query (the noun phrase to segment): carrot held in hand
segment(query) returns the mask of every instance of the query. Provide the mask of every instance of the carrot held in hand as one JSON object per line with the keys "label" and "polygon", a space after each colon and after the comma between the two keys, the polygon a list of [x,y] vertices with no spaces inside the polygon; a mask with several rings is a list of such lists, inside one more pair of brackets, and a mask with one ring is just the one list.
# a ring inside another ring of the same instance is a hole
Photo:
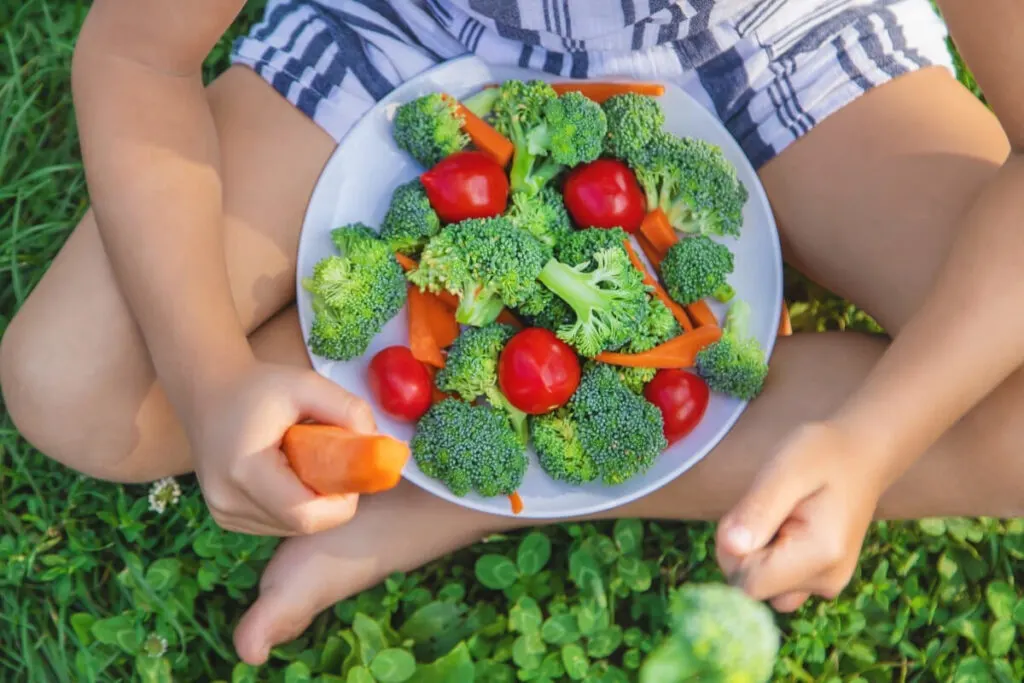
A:
{"label": "carrot held in hand", "polygon": [[650,82],[606,82],[584,81],[562,82],[552,83],[552,87],[559,95],[572,91],[580,92],[589,99],[599,104],[616,95],[631,93],[656,97],[664,94],[666,88],[662,84]]}
{"label": "carrot held in hand", "polygon": [[281,447],[291,467],[302,482],[319,495],[372,494],[392,489],[400,482],[402,470],[410,454],[408,445],[387,435],[358,433],[343,427],[320,424],[297,424],[289,428],[283,436]]}
{"label": "carrot held in hand", "polygon": [[603,352],[594,357],[597,361],[616,366],[652,368],[692,368],[698,352],[721,338],[722,330],[716,326],[704,326],[682,334],[647,351],[632,354],[615,352]]}
{"label": "carrot held in hand", "polygon": [[624,243],[625,248],[634,267],[642,273],[645,284],[653,288],[654,294],[665,304],[684,331],[692,330],[693,326],[685,311],[674,301],[668,295],[664,290],[657,279],[652,275],[643,262],[638,256],[628,238]]}
{"label": "carrot held in hand", "polygon": [[659,256],[658,263],[663,259],[671,247],[678,242],[679,238],[663,210],[658,207],[647,213],[640,227],[640,232],[649,242]]}

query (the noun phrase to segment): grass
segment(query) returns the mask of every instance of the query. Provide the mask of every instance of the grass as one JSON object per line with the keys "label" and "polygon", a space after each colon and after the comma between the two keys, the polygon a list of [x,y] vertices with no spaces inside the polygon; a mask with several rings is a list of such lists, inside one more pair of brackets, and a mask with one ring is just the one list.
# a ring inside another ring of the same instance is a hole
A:
{"label": "grass", "polygon": [[[160,514],[151,508],[149,487],[111,485],[87,480],[43,458],[18,436],[5,412],[0,423],[0,680],[37,682],[215,680],[334,681],[399,680],[410,651],[420,663],[415,680],[470,680],[455,672],[472,656],[480,681],[557,680],[589,670],[589,681],[626,680],[665,630],[663,593],[678,582],[720,579],[711,553],[711,525],[636,523],[561,526],[530,534],[495,538],[405,576],[398,576],[321,616],[301,639],[276,651],[270,664],[256,672],[236,662],[230,640],[231,628],[254,595],[260,571],[275,543],[219,531],[206,514],[193,478],[181,479],[182,497]],[[1024,681],[1024,664],[1018,630],[1024,623],[1024,603],[1015,572],[1024,554],[1024,523],[952,518],[872,527],[856,577],[839,601],[812,604],[783,621],[784,638],[777,668],[780,681]],[[0,334],[45,270],[87,205],[68,81],[73,42],[87,5],[77,2],[0,0]],[[799,329],[877,329],[868,316],[793,273],[787,275],[795,322]],[[225,67],[229,37],[224,38],[209,59],[210,75]],[[238,31],[259,12],[253,5],[233,30]],[[386,644],[393,646],[387,656],[372,654]],[[580,572],[592,565],[594,571],[586,582]],[[440,664],[424,666],[444,654]]]}

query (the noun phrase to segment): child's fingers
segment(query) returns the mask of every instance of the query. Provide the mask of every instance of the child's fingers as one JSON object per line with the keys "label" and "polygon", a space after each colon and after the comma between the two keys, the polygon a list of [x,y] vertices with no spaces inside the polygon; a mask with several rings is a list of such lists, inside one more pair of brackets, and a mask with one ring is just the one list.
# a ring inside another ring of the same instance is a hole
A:
{"label": "child's fingers", "polygon": [[759,600],[771,600],[798,592],[822,593],[826,590],[827,578],[840,558],[842,550],[835,540],[822,540],[807,523],[786,523],[777,537],[769,546],[750,555],[741,565],[742,581],[741,587],[753,598]]}
{"label": "child's fingers", "polygon": [[300,405],[301,411],[308,417],[320,423],[346,427],[360,433],[374,433],[376,429],[373,413],[368,403],[329,380],[311,371],[300,387],[296,398]]}

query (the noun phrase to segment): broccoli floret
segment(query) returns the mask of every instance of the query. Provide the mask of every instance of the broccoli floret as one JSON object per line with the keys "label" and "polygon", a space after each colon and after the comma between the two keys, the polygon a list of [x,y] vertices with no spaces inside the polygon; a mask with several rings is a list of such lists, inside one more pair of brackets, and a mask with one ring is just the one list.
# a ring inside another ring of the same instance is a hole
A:
{"label": "broccoli floret", "polygon": [[607,486],[621,484],[646,471],[667,446],[663,431],[663,418],[659,409],[627,388],[612,367],[598,363],[588,363],[584,370],[577,390],[564,408],[531,420],[534,446],[543,469],[553,478],[575,484],[580,484],[600,478]]}
{"label": "broccoli floret", "polygon": [[507,342],[515,333],[515,329],[507,324],[492,323],[486,326],[477,328],[466,328],[455,341],[448,352],[444,368],[439,371],[436,377],[437,388],[445,392],[458,394],[462,399],[470,402],[484,396],[492,406],[505,412],[524,444],[529,440],[526,414],[512,405],[499,389],[497,372],[499,355]]}
{"label": "broccoli floret", "polygon": [[669,598],[670,635],[654,650],[640,668],[639,683],[655,683],[697,680],[712,683],[766,683],[771,679],[780,647],[781,634],[767,605],[748,596],[740,589],[721,584],[693,583],[673,590]]}
{"label": "broccoli floret", "polygon": [[555,249],[568,237],[573,234],[573,226],[561,194],[553,188],[545,187],[539,194],[533,195],[522,192],[512,193],[511,206],[506,216],[518,227],[528,232],[550,249]]}
{"label": "broccoli floret", "polygon": [[[625,349],[626,353],[640,353],[651,349],[660,344],[681,334],[681,329],[678,322],[665,304],[659,299],[652,297],[648,303],[649,310],[643,326],[633,334]],[[645,387],[655,376],[657,369],[641,367],[617,367],[617,371],[624,384],[634,393],[642,394]]]}
{"label": "broccoli floret", "polygon": [[750,335],[749,324],[751,309],[748,303],[738,299],[729,309],[720,339],[698,352],[695,363],[698,374],[704,379],[712,390],[745,400],[752,400],[761,392],[768,373],[768,366],[764,350],[760,346],[756,338]]}
{"label": "broccoli floret", "polygon": [[446,99],[439,93],[430,93],[403,104],[397,108],[393,123],[393,137],[398,147],[408,153],[419,163],[429,169],[446,157],[467,147],[471,141],[462,129],[463,119],[458,113],[457,102]]}
{"label": "broccoli floret", "polygon": [[492,110],[495,128],[511,140],[515,149],[510,175],[511,190],[533,194],[538,192],[563,169],[596,159],[600,153],[607,127],[604,113],[599,105],[575,92],[559,96],[549,84],[538,80],[527,81],[509,80],[502,84]]}
{"label": "broccoli floret", "polygon": [[310,348],[314,354],[332,360],[349,360],[364,354],[371,340],[404,306],[407,296],[407,286],[402,269],[385,243],[378,239],[372,229],[359,222],[332,231],[332,240],[341,254],[326,257],[315,265],[312,275],[303,280],[303,287],[311,293],[314,318],[309,339]]}
{"label": "broccoli floret", "polygon": [[512,428],[506,415],[492,407],[473,404],[450,398],[441,401],[432,406],[417,423],[416,431],[410,443],[413,458],[423,473],[442,482],[457,496],[466,496],[473,490],[485,497],[512,494],[518,489],[524,478],[528,462],[524,444]]}
{"label": "broccoli floret", "polygon": [[433,208],[421,183],[418,178],[398,186],[393,193],[389,208],[382,222],[380,236],[389,246],[393,250],[409,255],[415,255],[420,251],[430,237],[434,236],[441,228],[440,220]]}
{"label": "broccoli floret", "polygon": [[719,236],[738,236],[742,225],[742,211],[750,193],[737,175],[735,167],[726,159],[720,147],[699,139],[679,138],[663,131],[655,134],[643,149],[631,155],[630,162],[641,185],[645,190],[648,208],[661,207],[673,227],[683,233]]}
{"label": "broccoli floret", "polygon": [[561,339],[573,347],[583,356],[592,357],[605,350],[619,348],[629,340],[633,333],[643,325],[648,311],[647,288],[639,271],[633,267],[624,249],[609,248],[594,253],[592,266],[589,262],[574,267],[553,259],[543,267],[538,277],[541,283],[570,306],[575,314],[575,321],[559,328],[556,333]]}
{"label": "broccoli floret", "polygon": [[666,291],[673,300],[682,305],[688,305],[707,297],[713,297],[724,303],[732,299],[735,292],[726,277],[734,271],[734,256],[726,246],[703,235],[699,235],[680,240],[669,249],[660,267],[660,272]]}
{"label": "broccoli floret", "polygon": [[533,446],[542,469],[553,479],[575,485],[580,485],[596,480],[599,475],[594,459],[583,450],[577,434],[577,426],[567,408],[561,408],[556,411],[531,418],[530,423]]}
{"label": "broccoli floret", "polygon": [[602,107],[606,115],[607,123],[607,133],[604,144],[604,152],[620,159],[629,159],[636,155],[662,127],[665,121],[665,116],[658,101],[652,97],[635,93],[624,93],[610,98],[603,103]]}
{"label": "broccoli floret", "polygon": [[546,248],[531,235],[517,228],[505,216],[467,220],[446,226],[428,241],[421,254],[418,267],[408,273],[409,280],[421,288],[436,292],[446,290],[460,297],[455,319],[462,324],[481,326],[495,321],[503,306],[515,307],[530,297],[538,287],[537,278],[548,257]]}
{"label": "broccoli floret", "polygon": [[563,326],[571,325],[575,321],[576,316],[571,306],[545,287],[538,287],[534,294],[519,306],[516,311],[529,326],[547,329],[556,333]]}
{"label": "broccoli floret", "polygon": [[574,266],[583,265],[592,261],[596,252],[608,249],[616,249],[626,255],[624,244],[628,237],[627,233],[620,228],[586,228],[572,232],[563,240],[556,252],[556,257],[563,263]]}

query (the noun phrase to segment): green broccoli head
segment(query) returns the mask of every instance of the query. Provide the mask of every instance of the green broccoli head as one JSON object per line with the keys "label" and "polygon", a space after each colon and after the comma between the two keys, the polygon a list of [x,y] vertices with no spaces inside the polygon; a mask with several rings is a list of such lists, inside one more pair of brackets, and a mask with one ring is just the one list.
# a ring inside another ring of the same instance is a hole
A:
{"label": "green broccoli head", "polygon": [[499,94],[490,107],[494,118],[493,123],[497,130],[512,141],[515,146],[525,148],[527,143],[527,136],[533,129],[541,124],[547,102],[559,97],[551,85],[541,80],[526,81],[512,79],[504,81],[497,89]]}
{"label": "green broccoli head", "polygon": [[712,390],[744,400],[751,400],[760,394],[768,373],[768,366],[765,353],[756,339],[749,333],[750,306],[746,301],[738,300],[730,308],[719,340],[698,352],[695,363],[698,374],[704,379]]}
{"label": "green broccoli head", "polygon": [[396,110],[392,131],[397,146],[408,153],[419,163],[428,169],[446,157],[467,147],[470,141],[462,128],[463,120],[458,111],[457,102],[444,98],[440,93],[431,93],[400,105]]}
{"label": "green broccoli head", "polygon": [[601,153],[607,129],[607,121],[603,108],[579,92],[571,91],[546,102],[544,110],[544,119],[541,125],[532,130],[528,137],[529,150],[532,154],[549,156],[553,162],[566,167],[571,167],[597,159]]}
{"label": "green broccoli head", "polygon": [[587,228],[574,231],[563,240],[556,252],[556,257],[563,263],[573,266],[578,266],[592,263],[595,253],[609,249],[616,249],[626,255],[624,244],[628,237],[625,231],[618,227],[609,229],[601,228]]}
{"label": "green broccoli head", "polygon": [[481,326],[495,321],[503,306],[515,307],[530,298],[538,287],[537,278],[548,257],[548,250],[530,234],[518,228],[506,217],[467,220],[446,226],[435,236],[428,241],[421,254],[418,267],[408,273],[409,280],[422,288],[432,291],[446,290],[460,297],[456,318],[462,324]]}
{"label": "green broccoli head", "polygon": [[673,300],[682,305],[688,305],[707,297],[713,297],[725,303],[733,297],[734,291],[726,278],[734,271],[734,256],[726,246],[703,235],[699,235],[680,240],[669,249],[660,266],[660,273],[666,291]]}
{"label": "green broccoli head", "polygon": [[520,192],[512,193],[511,206],[507,215],[514,225],[528,232],[550,249],[555,249],[573,233],[573,226],[561,194],[553,188],[545,187],[536,195]]}
{"label": "green broccoli head", "polygon": [[665,121],[665,114],[657,100],[652,97],[635,93],[626,93],[613,96],[605,101],[602,106],[607,119],[607,133],[604,143],[604,151],[611,156],[621,159],[629,159],[638,154],[657,132],[661,131]]}
{"label": "green broccoli head", "polygon": [[498,384],[498,362],[501,351],[515,333],[515,329],[511,326],[494,322],[482,327],[469,327],[462,331],[449,350],[444,368],[439,371],[436,378],[437,387],[444,392],[457,394],[466,401],[472,401],[484,396],[492,406],[505,412],[511,421],[514,428],[524,443],[528,440],[526,415],[512,405],[502,393]]}
{"label": "green broccoli head", "polygon": [[416,255],[431,237],[438,233],[441,227],[440,219],[434,210],[420,181],[416,178],[397,187],[393,193],[390,205],[382,223],[380,236],[392,250],[409,255]]}
{"label": "green broccoli head", "polygon": [[528,462],[524,444],[513,429],[507,416],[495,408],[483,405],[477,405],[450,398],[441,401],[432,406],[419,421],[410,445],[413,458],[423,473],[444,483],[454,495],[462,497],[474,491],[485,497],[512,494],[518,489],[524,478]]}
{"label": "green broccoli head", "polygon": [[544,266],[539,275],[540,282],[572,308],[575,315],[574,321],[559,328],[556,333],[563,341],[572,346],[583,356],[592,357],[605,350],[621,348],[644,323],[648,310],[647,288],[642,275],[632,264],[623,248],[608,248],[593,254],[593,265],[583,264],[574,267],[553,259]]}
{"label": "green broccoli head", "polygon": [[697,680],[712,683],[767,683],[773,674],[780,646],[781,635],[770,610],[764,603],[751,599],[742,590],[722,584],[686,584],[672,591],[669,601],[670,636],[654,650],[641,667],[639,683],[658,683]]}
{"label": "green broccoli head", "polygon": [[660,409],[626,387],[613,367],[599,363],[588,363],[581,377],[580,384],[567,406],[575,422],[581,449],[592,457],[604,483],[610,485],[621,484],[647,471],[668,444],[664,436],[664,421]]}
{"label": "green broccoli head", "polygon": [[[636,331],[625,348],[627,353],[639,353],[649,350],[662,343],[679,335],[682,331],[678,322],[665,304],[659,298],[651,297],[648,302],[649,310],[642,328]],[[642,394],[646,386],[654,377],[657,372],[656,368],[634,367],[617,367],[616,370],[624,384],[636,394]]]}
{"label": "green broccoli head", "polygon": [[727,160],[720,147],[699,139],[679,138],[661,130],[654,134],[643,148],[630,154],[629,161],[645,193],[648,208],[661,207],[674,228],[683,233],[716,236],[738,236],[743,222],[742,212],[749,195],[747,188],[737,176],[735,167]]}
{"label": "green broccoli head", "polygon": [[579,437],[576,423],[567,407],[556,411],[531,418],[530,423],[533,446],[543,471],[554,480],[568,483],[572,485],[580,485],[591,482],[598,478],[599,474],[595,460],[583,450]]}
{"label": "green broccoli head", "polygon": [[529,326],[547,329],[556,333],[560,328],[573,324],[576,316],[571,306],[545,287],[538,287],[530,297],[516,308],[516,312],[520,315]]}
{"label": "green broccoli head", "polygon": [[364,354],[371,340],[404,306],[407,296],[407,286],[404,274],[393,254],[371,229],[359,222],[332,231],[332,239],[341,254],[326,257],[315,265],[312,275],[303,280],[303,287],[311,293],[314,316],[309,342],[312,353],[331,360],[349,360]]}

